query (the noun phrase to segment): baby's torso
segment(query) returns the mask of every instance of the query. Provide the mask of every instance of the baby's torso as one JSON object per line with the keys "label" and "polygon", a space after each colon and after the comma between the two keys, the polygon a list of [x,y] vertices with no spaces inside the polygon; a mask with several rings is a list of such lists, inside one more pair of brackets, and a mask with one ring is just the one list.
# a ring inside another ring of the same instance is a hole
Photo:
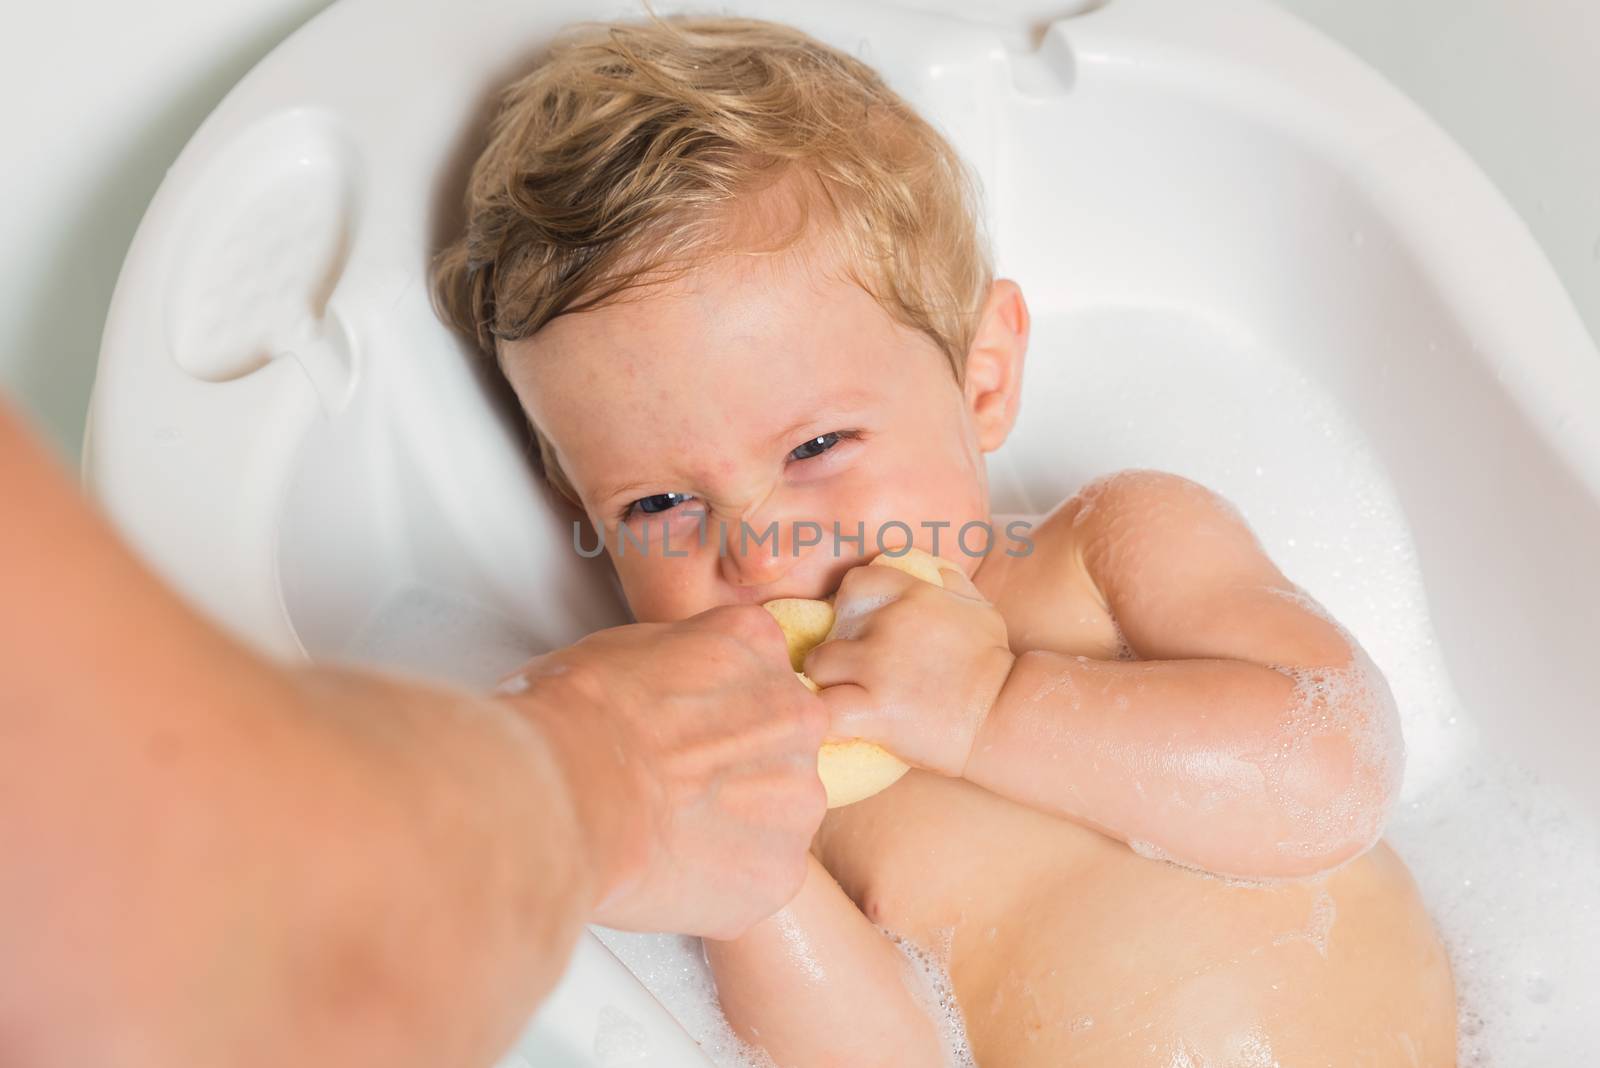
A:
{"label": "baby's torso", "polygon": [[[1085,862],[1116,843],[1077,824],[1018,805],[967,782],[913,769],[890,789],[866,801],[829,812],[816,838],[816,855],[869,917],[919,941],[955,925],[971,925],[1018,914],[1029,896],[1045,884],[1057,886]],[[1012,652],[1040,648],[1111,660],[1125,653],[1111,614],[1085,574],[1076,576],[1040,551],[1025,557],[990,556],[976,574],[974,583],[1004,616]]]}
{"label": "baby's torso", "polygon": [[[1138,856],[1120,842],[1071,821],[1027,808],[966,782],[914,769],[877,797],[829,813],[815,840],[814,853],[868,918],[945,959],[980,1064],[1168,1064],[1175,1047],[1169,1038],[1148,1042],[1147,1029],[1171,1029],[1188,1013],[1204,1013],[1204,1027],[1190,1026],[1192,1053],[1217,1057],[1192,1063],[1229,1063],[1229,1034],[1292,1045],[1316,1024],[1293,1024],[1285,1007],[1275,1028],[1260,1019],[1270,992],[1294,984],[1300,1020],[1307,1000],[1350,1011],[1367,968],[1330,969],[1328,951],[1336,919],[1347,944],[1389,941],[1389,952],[1416,960],[1437,956],[1437,943],[1403,866],[1384,845],[1321,882],[1243,887]],[[1033,556],[988,559],[973,580],[1005,618],[1013,651],[1047,649],[1106,660],[1130,655],[1103,599],[1075,558],[1069,537],[1040,538]],[[1447,970],[1439,958],[1432,990]]]}
{"label": "baby's torso", "polygon": [[[967,782],[913,769],[890,789],[870,799],[829,813],[817,836],[814,853],[868,918],[946,959],[976,1043],[990,1009],[1009,1027],[1045,1029],[1058,1022],[1050,1006],[1060,996],[1028,982],[1028,992],[1007,994],[1001,966],[1039,943],[1060,947],[1063,965],[1071,958],[1070,895],[1125,846],[1080,825],[1018,805]],[[1110,660],[1126,653],[1113,618],[1086,575],[1071,576],[1040,550],[1026,557],[993,556],[985,560],[973,581],[1005,618],[1012,651],[1040,648]],[[980,986],[990,991],[991,1005],[970,1005],[969,992]]]}

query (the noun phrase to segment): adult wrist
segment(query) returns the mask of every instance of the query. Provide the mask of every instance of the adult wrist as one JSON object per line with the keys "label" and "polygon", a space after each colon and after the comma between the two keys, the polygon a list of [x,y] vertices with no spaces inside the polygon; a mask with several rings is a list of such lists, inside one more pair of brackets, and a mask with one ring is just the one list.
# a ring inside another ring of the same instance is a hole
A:
{"label": "adult wrist", "polygon": [[506,705],[533,739],[561,810],[556,816],[573,829],[573,848],[582,862],[585,879],[585,904],[591,914],[636,883],[644,866],[631,844],[637,832],[629,823],[638,823],[638,813],[627,802],[628,791],[621,774],[620,746],[602,694],[569,685],[560,676],[518,677],[495,694],[498,701]]}

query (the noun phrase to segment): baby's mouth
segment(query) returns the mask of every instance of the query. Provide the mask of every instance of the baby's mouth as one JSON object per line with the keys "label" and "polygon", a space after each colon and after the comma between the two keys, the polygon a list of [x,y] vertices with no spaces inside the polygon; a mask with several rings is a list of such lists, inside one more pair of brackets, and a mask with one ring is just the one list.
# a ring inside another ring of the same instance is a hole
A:
{"label": "baby's mouth", "polygon": [[832,603],[837,592],[836,588],[831,588],[825,592],[819,592],[812,588],[795,589],[750,587],[736,592],[733,599],[722,603],[733,605],[764,604],[771,601],[789,599],[820,600]]}

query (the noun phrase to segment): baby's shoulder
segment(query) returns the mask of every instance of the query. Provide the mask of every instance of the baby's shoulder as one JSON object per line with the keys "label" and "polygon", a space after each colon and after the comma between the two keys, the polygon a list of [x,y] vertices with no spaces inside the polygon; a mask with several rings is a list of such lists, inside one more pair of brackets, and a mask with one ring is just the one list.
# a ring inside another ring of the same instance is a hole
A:
{"label": "baby's shoulder", "polygon": [[1225,497],[1184,476],[1160,470],[1131,468],[1096,477],[1038,517],[995,516],[1008,521],[1007,529],[1014,542],[1001,566],[989,568],[991,581],[1012,588],[1077,589],[1087,577],[1103,602],[1105,598],[1094,577],[1105,577],[1115,564],[1128,565],[1193,549],[1194,539],[1227,534],[1226,540],[1255,541],[1240,512]]}
{"label": "baby's shoulder", "polygon": [[1069,547],[1081,553],[1098,544],[1165,535],[1183,536],[1211,529],[1217,525],[1244,526],[1242,514],[1227,499],[1203,485],[1181,475],[1153,469],[1124,469],[1093,479],[1057,505],[1042,518],[1036,529],[1057,553]]}
{"label": "baby's shoulder", "polygon": [[1214,567],[1227,570],[1255,543],[1238,512],[1224,498],[1188,478],[1158,470],[1128,468],[1092,480],[1030,525],[1027,556],[1012,561],[979,587],[1003,612],[1017,644],[1116,659],[1124,643],[1117,613],[1136,610],[1153,593],[1166,595]]}
{"label": "baby's shoulder", "polygon": [[1060,502],[1045,518],[1059,517],[1069,524],[1082,526],[1092,522],[1125,521],[1132,517],[1145,518],[1161,515],[1176,517],[1201,515],[1221,511],[1235,517],[1239,514],[1225,498],[1199,483],[1178,474],[1154,469],[1130,468],[1097,477],[1083,485],[1076,493]]}
{"label": "baby's shoulder", "polygon": [[1158,470],[1129,468],[1102,475],[1091,480],[1042,515],[1026,523],[1035,551],[1043,551],[1048,558],[1069,555],[1073,548],[1081,549],[1090,538],[1164,517],[1169,520],[1221,508],[1238,515],[1228,502],[1202,485],[1177,474]]}
{"label": "baby's shoulder", "polygon": [[1094,478],[1034,522],[1028,532],[1031,565],[1027,569],[1040,578],[1083,571],[1096,574],[1117,559],[1130,564],[1134,557],[1177,552],[1192,547],[1195,538],[1227,532],[1253,542],[1242,515],[1226,498],[1195,481],[1173,473],[1151,469],[1124,469]]}

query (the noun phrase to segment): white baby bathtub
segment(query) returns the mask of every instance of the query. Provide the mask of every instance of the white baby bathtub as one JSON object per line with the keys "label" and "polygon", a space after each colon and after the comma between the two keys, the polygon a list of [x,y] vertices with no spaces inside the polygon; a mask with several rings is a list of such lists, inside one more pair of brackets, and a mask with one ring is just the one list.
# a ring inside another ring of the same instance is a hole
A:
{"label": "white baby bathtub", "polygon": [[[1589,769],[1600,735],[1589,672],[1600,574],[1600,357],[1532,237],[1468,158],[1406,99],[1330,42],[1258,0],[1118,0],[1074,16],[989,4],[981,16],[851,2],[721,4],[715,9],[783,19],[866,59],[948,133],[983,178],[999,273],[1021,282],[1036,317],[1019,429],[990,464],[998,511],[1043,511],[1093,474],[1133,464],[1175,470],[1211,485],[1239,505],[1283,568],[1352,629],[1394,681],[1411,742],[1406,804],[1417,806],[1461,776],[1467,750],[1516,759],[1586,821],[1600,810],[1600,789]],[[459,194],[495,89],[528,65],[549,33],[572,19],[637,15],[630,4],[341,0],[285,42],[238,85],[189,142],[145,215],[115,290],[93,396],[84,475],[112,517],[160,571],[210,613],[263,648],[284,656],[350,656],[481,685],[533,653],[625,618],[603,566],[574,556],[566,523],[529,470],[513,413],[426,301],[425,258],[459,225]],[[666,1012],[594,938],[589,937],[508,1064],[706,1063]],[[1575,1059],[1593,992],[1555,987],[1541,1029],[1541,1060]],[[1437,820],[1410,832],[1418,850],[1450,824]]]}

